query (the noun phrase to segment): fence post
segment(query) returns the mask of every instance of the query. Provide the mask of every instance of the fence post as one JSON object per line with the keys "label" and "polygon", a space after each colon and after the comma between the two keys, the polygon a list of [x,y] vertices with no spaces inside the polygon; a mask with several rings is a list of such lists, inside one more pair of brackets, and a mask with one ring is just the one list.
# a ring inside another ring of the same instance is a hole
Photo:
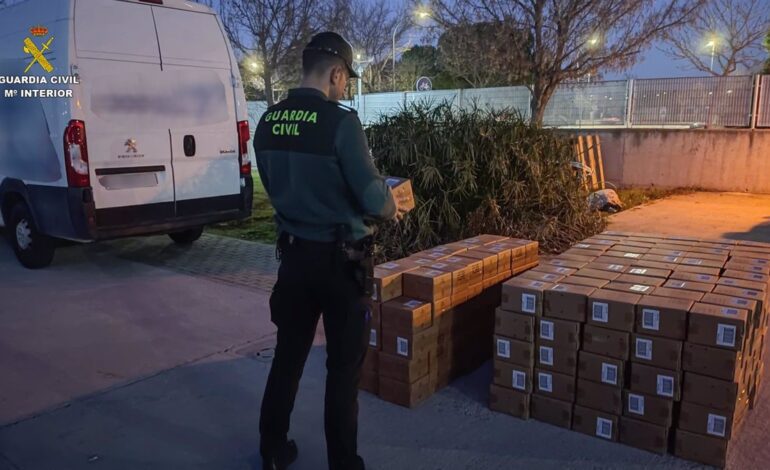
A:
{"label": "fence post", "polygon": [[627,83],[626,102],[626,109],[625,128],[632,128],[632,107],[633,101],[634,83],[634,79],[629,79]]}
{"label": "fence post", "polygon": [[750,128],[755,130],[758,120],[759,114],[760,96],[765,91],[761,89],[762,77],[761,75],[756,75],[754,82],[753,96],[751,113],[750,124]]}

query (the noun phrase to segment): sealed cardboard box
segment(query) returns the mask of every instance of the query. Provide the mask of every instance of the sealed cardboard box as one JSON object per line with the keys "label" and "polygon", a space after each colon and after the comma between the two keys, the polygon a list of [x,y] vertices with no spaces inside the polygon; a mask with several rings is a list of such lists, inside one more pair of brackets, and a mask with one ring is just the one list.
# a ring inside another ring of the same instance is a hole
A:
{"label": "sealed cardboard box", "polygon": [[536,342],[536,367],[546,370],[549,370],[572,376],[576,375],[578,354],[576,348],[562,348],[554,347],[552,341],[545,344],[538,339]]}
{"label": "sealed cardboard box", "polygon": [[602,253],[608,250],[612,244],[610,241],[608,244],[606,240],[602,240],[602,243],[596,243],[580,242],[574,245],[573,248],[583,250],[587,250],[598,251]]}
{"label": "sealed cardboard box", "polygon": [[747,328],[749,312],[743,309],[702,303],[697,303],[691,308],[689,319],[688,342],[710,346],[738,350],[742,349]]}
{"label": "sealed cardboard box", "polygon": [[399,201],[399,207],[403,210],[408,212],[414,209],[415,205],[415,199],[410,179],[388,176],[384,178],[386,183],[390,188],[395,200]]}
{"label": "sealed cardboard box", "polygon": [[624,273],[631,267],[629,263],[612,263],[598,262],[594,262],[587,265],[585,269],[589,269],[603,271],[613,272],[619,275]]}
{"label": "sealed cardboard box", "polygon": [[481,284],[483,280],[483,262],[479,260],[457,256],[452,256],[441,261],[455,267],[455,269],[463,273],[457,276],[461,276],[461,282],[467,285],[472,285]]}
{"label": "sealed cardboard box", "polygon": [[632,332],[634,328],[635,316],[635,307],[641,299],[641,295],[598,289],[589,296],[588,315],[587,322],[593,325],[611,329]]}
{"label": "sealed cardboard box", "polygon": [[400,297],[384,303],[381,307],[381,322],[383,329],[395,334],[399,334],[416,333],[432,326],[432,308],[431,303],[406,297]]}
{"label": "sealed cardboard box", "polygon": [[592,294],[595,289],[584,286],[577,286],[566,284],[558,284],[549,288],[544,291],[544,316],[546,317],[578,322],[585,322],[588,296]]}
{"label": "sealed cardboard box", "polygon": [[591,353],[623,360],[629,360],[629,355],[630,333],[589,325],[585,325],[583,333],[583,350]]}
{"label": "sealed cardboard box", "polygon": [[420,266],[412,260],[407,259],[403,259],[393,262],[388,262],[374,267],[374,288],[372,296],[372,300],[381,303],[403,295],[402,273],[416,269]]}
{"label": "sealed cardboard box", "polygon": [[530,415],[533,419],[556,426],[570,429],[572,421],[573,405],[571,401],[566,401],[555,399],[540,395],[531,395],[530,401],[531,405],[531,411]]}
{"label": "sealed cardboard box", "polygon": [[660,269],[673,271],[679,268],[680,265],[673,263],[662,262],[646,260],[636,260],[632,262],[632,267],[652,268],[656,269]]}
{"label": "sealed cardboard box", "polygon": [[406,407],[413,408],[426,399],[433,393],[431,377],[432,376],[428,375],[411,384],[402,382],[385,377],[380,377],[379,384],[379,395],[383,400]]}
{"label": "sealed cardboard box", "polygon": [[562,253],[556,257],[563,260],[568,260],[573,261],[587,263],[585,264],[592,262],[595,258],[594,256],[576,255],[572,254]]}
{"label": "sealed cardboard box", "polygon": [[540,281],[516,278],[514,278],[502,284],[502,300],[501,307],[505,310],[539,316],[543,315],[543,292],[553,286],[552,284]]}
{"label": "sealed cardboard box", "polygon": [[574,274],[578,271],[577,270],[569,268],[562,267],[545,264],[541,264],[531,270],[531,272],[549,273],[552,274],[560,275],[564,277]]}
{"label": "sealed cardboard box", "polygon": [[654,246],[653,244],[641,242],[635,242],[626,240],[623,243],[614,245],[611,249],[606,251],[628,253],[635,253],[644,254],[648,253],[652,246]]}
{"label": "sealed cardboard box", "polygon": [[675,271],[670,275],[670,279],[684,281],[701,283],[708,284],[717,284],[719,277],[711,275],[686,272],[679,271]]}
{"label": "sealed cardboard box", "polygon": [[564,278],[561,282],[566,284],[577,285],[594,288],[595,289],[601,288],[609,283],[609,281],[594,278],[584,277],[576,275],[572,275]]}
{"label": "sealed cardboard box", "polygon": [[498,275],[498,255],[494,253],[491,253],[480,248],[473,248],[456,256],[470,258],[482,262],[483,279],[489,279]]}
{"label": "sealed cardboard box", "polygon": [[369,347],[374,350],[378,351],[381,350],[381,331],[382,327],[381,316],[381,304],[368,299],[367,304],[371,315],[370,320],[370,324]]}
{"label": "sealed cardboard box", "polygon": [[494,384],[504,387],[517,390],[521,392],[531,393],[533,389],[532,379],[533,369],[523,367],[503,361],[494,360],[493,379]]}
{"label": "sealed cardboard box", "polygon": [[662,455],[667,454],[669,439],[669,427],[665,426],[661,426],[623,416],[620,419],[620,429],[619,438],[620,442],[626,445],[644,450]]}
{"label": "sealed cardboard box", "polygon": [[689,312],[693,304],[692,300],[661,297],[654,294],[642,297],[636,307],[636,331],[647,335],[664,337],[677,340],[685,340]]}
{"label": "sealed cardboard box", "polygon": [[563,320],[552,318],[537,318],[537,339],[542,345],[565,349],[578,350],[580,345],[581,324],[578,322]]}
{"label": "sealed cardboard box", "polygon": [[527,368],[533,368],[535,360],[534,345],[533,343],[516,340],[496,335],[494,336],[495,356],[496,359],[514,364]]}
{"label": "sealed cardboard box", "polygon": [[495,309],[495,333],[499,335],[511,338],[516,340],[528,342],[534,342],[535,336],[535,329],[536,317],[526,314],[521,314],[507,311],[500,308]]}
{"label": "sealed cardboard box", "polygon": [[446,252],[441,251],[437,251],[434,249],[429,249],[414,254],[411,258],[416,258],[428,260],[433,262],[433,263],[441,261],[451,256]]}
{"label": "sealed cardboard box", "polygon": [[622,390],[615,386],[602,384],[584,379],[578,378],[576,390],[576,404],[615,415],[620,415],[623,409]]}
{"label": "sealed cardboard box", "polygon": [[764,283],[767,284],[770,276],[764,274],[758,273],[753,273],[735,270],[731,270],[727,269],[729,270],[725,270],[722,276],[725,277],[744,280]]}
{"label": "sealed cardboard box", "polygon": [[479,246],[492,244],[497,243],[504,241],[509,240],[509,237],[504,236],[500,235],[486,234],[483,234],[463,240],[463,242]]}
{"label": "sealed cardboard box", "polygon": [[550,283],[556,283],[563,279],[565,276],[553,273],[540,272],[536,271],[527,271],[518,276],[518,278],[523,279],[527,279]]}
{"label": "sealed cardboard box", "polygon": [[649,254],[653,255],[666,256],[681,257],[685,255],[686,251],[680,249],[668,248],[660,248],[661,245],[656,245],[656,248],[650,249]]}
{"label": "sealed cardboard box", "polygon": [[[662,279],[667,279],[672,272],[671,270],[665,269],[660,269],[641,267],[631,267],[626,270],[625,274],[628,275],[657,278]],[[646,282],[628,281],[622,280],[620,282],[628,282],[646,284],[648,283]]]}
{"label": "sealed cardboard box", "polygon": [[745,399],[740,402],[736,411],[732,412],[710,408],[684,401],[681,403],[678,422],[678,428],[682,430],[730,440],[732,435],[733,427],[738,415],[744,412],[748,407],[748,400]]}
{"label": "sealed cardboard box", "polygon": [[575,273],[575,276],[582,277],[592,278],[604,280],[610,282],[615,280],[619,278],[622,274],[615,271],[609,271],[605,270],[593,269],[589,266],[580,270]]}
{"label": "sealed cardboard box", "polygon": [[422,267],[415,270],[404,273],[403,278],[404,287],[403,289],[405,297],[431,302],[451,297],[452,291],[452,274],[447,272]]}
{"label": "sealed cardboard box", "polygon": [[425,376],[430,372],[431,366],[431,362],[435,362],[435,352],[427,350],[410,359],[382,352],[378,354],[379,360],[379,375],[406,383],[413,383]]}
{"label": "sealed cardboard box", "polygon": [[[662,285],[665,281],[663,278],[642,275],[630,274],[623,274],[616,279],[616,282],[625,284],[658,287]],[[645,290],[636,292],[642,294],[651,292],[653,289],[647,289]],[[647,268],[632,268],[633,270],[646,271],[649,269]],[[663,270],[655,270],[659,272]]]}
{"label": "sealed cardboard box", "polygon": [[573,419],[572,430],[611,441],[618,441],[619,429],[619,416],[595,410],[578,405],[575,405],[573,413]]}
{"label": "sealed cardboard box", "polygon": [[675,449],[674,454],[680,458],[722,468],[726,467],[728,452],[728,441],[716,437],[698,434],[678,429],[675,432]]}
{"label": "sealed cardboard box", "polygon": [[659,287],[654,290],[652,295],[660,297],[672,298],[679,299],[688,300],[694,302],[702,301],[701,300],[705,294],[700,292],[677,289],[661,287]]}
{"label": "sealed cardboard box", "polygon": [[724,261],[711,259],[708,259],[704,257],[686,257],[682,257],[681,264],[685,266],[694,266],[712,268],[719,268],[721,269],[724,265]]}
{"label": "sealed cardboard box", "polygon": [[423,266],[425,268],[450,273],[452,276],[452,293],[453,295],[466,290],[470,287],[471,277],[468,266],[462,266],[457,263],[450,263],[445,260],[441,260],[434,263]]}
{"label": "sealed cardboard box", "polygon": [[718,379],[689,372],[685,372],[683,386],[683,400],[692,403],[716,409],[731,411],[735,409],[741,397],[747,396],[747,390],[740,387],[737,383]]}
{"label": "sealed cardboard box", "polygon": [[490,394],[489,405],[491,410],[504,413],[523,419],[529,419],[530,409],[530,394],[517,391],[505,388],[492,384],[490,387]]}
{"label": "sealed cardboard box", "polygon": [[631,361],[651,365],[657,367],[676,371],[681,370],[682,366],[681,360],[683,345],[681,341],[639,334],[632,335],[632,348]]}
{"label": "sealed cardboard box", "polygon": [[674,271],[695,273],[704,274],[715,276],[719,276],[721,272],[721,268],[714,268],[699,266],[686,265],[680,264],[674,270]]}
{"label": "sealed cardboard box", "polygon": [[466,251],[469,249],[466,245],[459,243],[448,243],[448,244],[436,246],[431,249],[432,251],[439,252],[443,253],[447,255],[455,255]]}
{"label": "sealed cardboard box", "polygon": [[766,292],[763,290],[756,290],[730,286],[726,285],[716,285],[712,293],[755,300],[758,302],[758,311],[763,311],[766,300]]}
{"label": "sealed cardboard box", "polygon": [[760,291],[767,291],[767,283],[732,278],[726,277],[720,277],[717,282],[717,285],[723,285],[732,287],[736,287]]}
{"label": "sealed cardboard box", "polygon": [[738,381],[742,370],[742,354],[737,351],[705,346],[687,342],[684,344],[683,359],[683,369],[686,371],[728,381]]}
{"label": "sealed cardboard box", "polygon": [[497,243],[495,244],[481,246],[478,250],[497,255],[497,272],[511,271],[512,261],[512,247],[506,244]]}
{"label": "sealed cardboard box", "polygon": [[578,361],[578,377],[582,379],[589,380],[598,383],[614,386],[620,388],[624,387],[625,369],[625,361],[614,358],[603,356],[585,351],[580,351]]}
{"label": "sealed cardboard box", "polygon": [[668,370],[654,367],[638,363],[631,363],[630,390],[634,392],[668,398],[679,401],[681,396],[681,372]]}
{"label": "sealed cardboard box", "polygon": [[430,349],[435,349],[437,344],[438,332],[438,328],[434,327],[430,327],[417,333],[395,332],[387,328],[383,328],[382,337],[382,353],[390,354],[403,357],[410,359],[419,355]]}
{"label": "sealed cardboard box", "polygon": [[758,273],[766,275],[770,274],[770,266],[747,263],[738,261],[742,258],[738,258],[725,264],[724,269],[741,271]]}
{"label": "sealed cardboard box", "polygon": [[654,424],[665,427],[669,427],[673,424],[674,404],[674,400],[670,398],[659,397],[657,396],[624,390],[623,393],[623,415]]}
{"label": "sealed cardboard box", "polygon": [[606,250],[595,250],[588,248],[580,248],[574,247],[563,253],[563,255],[575,256],[591,258],[595,258],[602,255]]}
{"label": "sealed cardboard box", "polygon": [[[648,295],[654,291],[655,287],[651,285],[637,284],[632,284],[615,281],[608,284],[602,289],[607,290],[616,291],[620,292],[633,294]],[[654,277],[649,279],[655,279]]]}
{"label": "sealed cardboard box", "polygon": [[534,393],[537,394],[550,397],[559,400],[570,402],[574,402],[575,398],[575,377],[547,370],[535,369],[534,376]]}
{"label": "sealed cardboard box", "polygon": [[570,260],[559,258],[543,258],[543,262],[554,266],[563,267],[579,270],[588,264],[587,262],[583,261],[578,261]]}
{"label": "sealed cardboard box", "polygon": [[677,289],[687,290],[706,293],[710,292],[714,289],[714,284],[705,283],[688,281],[672,279],[666,281],[663,287]]}

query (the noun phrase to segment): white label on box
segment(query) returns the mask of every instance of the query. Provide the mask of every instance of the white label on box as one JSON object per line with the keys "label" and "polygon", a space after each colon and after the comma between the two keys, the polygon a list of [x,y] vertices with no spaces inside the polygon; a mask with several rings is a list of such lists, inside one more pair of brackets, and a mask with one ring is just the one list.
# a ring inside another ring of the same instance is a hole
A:
{"label": "white label on box", "polygon": [[430,265],[430,267],[440,270],[444,269],[449,266],[448,265],[444,263],[438,263]]}
{"label": "white label on box", "polygon": [[686,284],[686,282],[678,281],[670,281],[669,285],[670,287],[682,289],[685,288]]}
{"label": "white label on box", "polygon": [[378,266],[377,267],[390,270],[393,269],[397,268],[400,266],[396,263],[392,262],[387,262],[389,263],[385,263]]}
{"label": "white label on box", "polygon": [[642,256],[641,254],[633,253],[626,253],[625,252],[624,257],[629,258],[637,259],[641,257]]}
{"label": "white label on box", "polygon": [[416,259],[415,262],[417,264],[423,266],[427,265],[432,263],[432,260],[422,259]]}
{"label": "white label on box", "polygon": [[618,366],[606,363],[602,363],[602,373],[601,382],[613,385],[618,385]]}
{"label": "white label on box", "polygon": [[566,274],[570,272],[570,270],[569,268],[559,267],[554,269],[556,270],[555,271],[561,274]]}
{"label": "white label on box", "polygon": [[524,391],[526,388],[526,373],[521,371],[514,370],[512,373],[512,388]]}
{"label": "white label on box", "polygon": [[663,260],[674,263],[678,262],[679,258],[675,256],[667,256],[663,258],[665,259]]}
{"label": "white label on box", "polygon": [[628,409],[629,413],[631,413],[644,416],[645,412],[645,397],[641,395],[633,394],[629,393],[628,398]]}
{"label": "white label on box", "polygon": [[438,276],[445,273],[441,272],[443,271],[433,270],[426,270],[425,273],[426,274],[429,276]]}
{"label": "white label on box", "polygon": [[506,340],[498,339],[497,342],[497,356],[504,358],[510,358],[510,342]]}
{"label": "white label on box", "polygon": [[630,288],[630,290],[637,292],[647,292],[651,288],[650,286],[640,285],[632,285]]}
{"label": "white label on box", "polygon": [[717,326],[717,331],[716,344],[720,346],[729,347],[735,347],[736,343],[736,338],[737,334],[736,327],[732,325],[728,325],[719,323]]}
{"label": "white label on box", "polygon": [[401,337],[397,337],[397,354],[403,356],[408,356],[409,354],[409,340]]}
{"label": "white label on box", "polygon": [[748,306],[749,302],[748,300],[744,299],[733,299],[732,303],[736,304],[740,306]]}
{"label": "white label on box", "polygon": [[401,179],[389,177],[385,179],[386,184],[391,187],[393,187],[401,182]]}
{"label": "white label on box", "polygon": [[712,414],[708,414],[707,432],[708,434],[717,436],[722,437],[726,437],[727,419],[725,416],[718,415]]}
{"label": "white label on box", "polygon": [[687,264],[692,265],[701,265],[703,262],[703,260],[699,259],[688,259],[684,262]]}
{"label": "white label on box", "polygon": [[613,421],[603,418],[597,417],[596,426],[596,436],[607,439],[612,439],[612,433]]}
{"label": "white label on box", "polygon": [[648,270],[646,269],[638,268],[634,268],[629,271],[632,274],[642,275],[646,274]]}
{"label": "white label on box", "polygon": [[409,301],[404,303],[403,305],[408,308],[413,309],[419,307],[424,304],[422,303],[424,302],[417,300],[411,300]]}
{"label": "white label on box", "polygon": [[659,310],[643,308],[642,328],[649,330],[659,331],[660,327],[660,314]]}
{"label": "white label on box", "polygon": [[540,288],[544,287],[544,283],[543,283],[539,281],[533,281],[529,283],[530,286],[536,288]]}
{"label": "white label on box", "polygon": [[738,315],[739,312],[738,309],[730,308],[724,307],[726,308],[722,308],[721,312],[725,315],[730,315],[735,316],[733,315]]}
{"label": "white label on box", "polygon": [[555,279],[558,277],[554,274],[547,274],[543,276],[544,279],[550,281]]}
{"label": "white label on box", "polygon": [[609,307],[607,303],[597,302],[592,302],[592,319],[598,322],[607,323],[608,319]]}
{"label": "white label on box", "polygon": [[374,328],[370,330],[370,335],[369,344],[370,346],[375,347],[377,346],[377,332]]}
{"label": "white label on box", "polygon": [[375,282],[373,285],[373,292],[371,296],[371,299],[374,301],[378,301],[379,297],[378,285]]}
{"label": "white label on box", "polygon": [[696,278],[701,281],[708,282],[712,280],[711,276],[703,274],[699,274],[701,275],[697,275]]}
{"label": "white label on box", "polygon": [[523,293],[521,297],[521,306],[522,312],[526,313],[530,313],[534,314],[536,311],[536,297],[535,295]]}
{"label": "white label on box", "polygon": [[547,373],[539,373],[538,378],[538,390],[545,392],[553,392],[552,383],[552,375]]}
{"label": "white label on box", "polygon": [[539,360],[540,364],[548,365],[553,367],[553,348],[544,346],[539,347]]}
{"label": "white label on box", "polygon": [[591,245],[580,243],[575,245],[576,248],[587,249],[591,248]]}
{"label": "white label on box", "polygon": [[471,238],[466,240],[465,239],[465,243],[469,244],[480,243],[480,239],[478,238]]}
{"label": "white label on box", "polygon": [[561,284],[558,284],[553,287],[552,286],[552,290],[559,291],[563,291],[567,290],[567,288],[566,286]]}
{"label": "white label on box", "polygon": [[648,360],[652,360],[652,349],[653,345],[652,341],[647,339],[637,338],[636,341],[636,357],[642,359]]}
{"label": "white label on box", "polygon": [[727,278],[722,278],[721,281],[723,283],[726,285],[735,285],[737,282],[738,281],[733,279]]}
{"label": "white label on box", "polygon": [[465,261],[463,258],[457,257],[451,257],[446,259],[446,261],[454,263],[458,262]]}
{"label": "white label on box", "polygon": [[621,271],[626,268],[624,267],[626,266],[614,264],[611,264],[608,266],[609,270],[616,271]]}
{"label": "white label on box", "polygon": [[540,320],[540,338],[545,340],[554,341],[554,323],[550,321],[544,320]]}
{"label": "white label on box", "polygon": [[661,396],[672,397],[674,396],[674,377],[662,375],[657,375],[657,394]]}

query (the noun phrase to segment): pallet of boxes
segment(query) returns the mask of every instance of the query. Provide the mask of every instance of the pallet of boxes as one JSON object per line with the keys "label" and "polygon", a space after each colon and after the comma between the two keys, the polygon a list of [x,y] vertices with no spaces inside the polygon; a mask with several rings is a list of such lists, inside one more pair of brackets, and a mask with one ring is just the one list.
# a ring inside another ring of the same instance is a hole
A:
{"label": "pallet of boxes", "polygon": [[370,342],[362,374],[361,388],[379,396],[386,401],[410,407],[415,406],[456,377],[469,373],[488,360],[492,353],[489,342],[494,326],[494,312],[500,301],[500,283],[538,264],[538,243],[493,235],[480,236],[440,246],[414,254],[410,257],[378,265],[375,269],[375,290],[370,302],[372,314]]}
{"label": "pallet of boxes", "polygon": [[742,424],[756,400],[762,383],[764,342],[768,321],[766,298],[770,268],[770,244],[618,232],[606,232],[577,244],[560,256],[542,259],[539,266],[503,283],[501,304],[496,313],[494,344],[494,382],[491,386],[490,408],[525,419],[531,418],[661,454],[671,452],[682,458],[724,468]]}

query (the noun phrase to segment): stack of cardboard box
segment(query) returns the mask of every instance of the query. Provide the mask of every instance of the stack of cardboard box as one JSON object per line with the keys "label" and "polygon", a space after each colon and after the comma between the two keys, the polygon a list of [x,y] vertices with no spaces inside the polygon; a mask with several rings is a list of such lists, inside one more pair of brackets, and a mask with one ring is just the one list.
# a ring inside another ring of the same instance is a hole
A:
{"label": "stack of cardboard box", "polygon": [[562,255],[541,260],[541,265],[503,284],[495,338],[495,373],[490,400],[491,408],[524,418],[532,418],[658,453],[670,451],[683,458],[724,467],[732,438],[736,435],[761,386],[763,352],[768,320],[766,298],[770,260],[770,244],[629,233],[606,232],[575,245]]}
{"label": "stack of cardboard box", "polygon": [[538,247],[536,242],[491,235],[480,236],[422,251],[408,258],[380,265],[375,268],[375,289],[370,303],[372,314],[370,348],[362,374],[361,388],[376,394],[387,401],[411,407],[416,405],[458,376],[472,371],[490,357],[489,339],[492,333],[495,307],[500,303],[500,283],[536,265],[538,258]]}

